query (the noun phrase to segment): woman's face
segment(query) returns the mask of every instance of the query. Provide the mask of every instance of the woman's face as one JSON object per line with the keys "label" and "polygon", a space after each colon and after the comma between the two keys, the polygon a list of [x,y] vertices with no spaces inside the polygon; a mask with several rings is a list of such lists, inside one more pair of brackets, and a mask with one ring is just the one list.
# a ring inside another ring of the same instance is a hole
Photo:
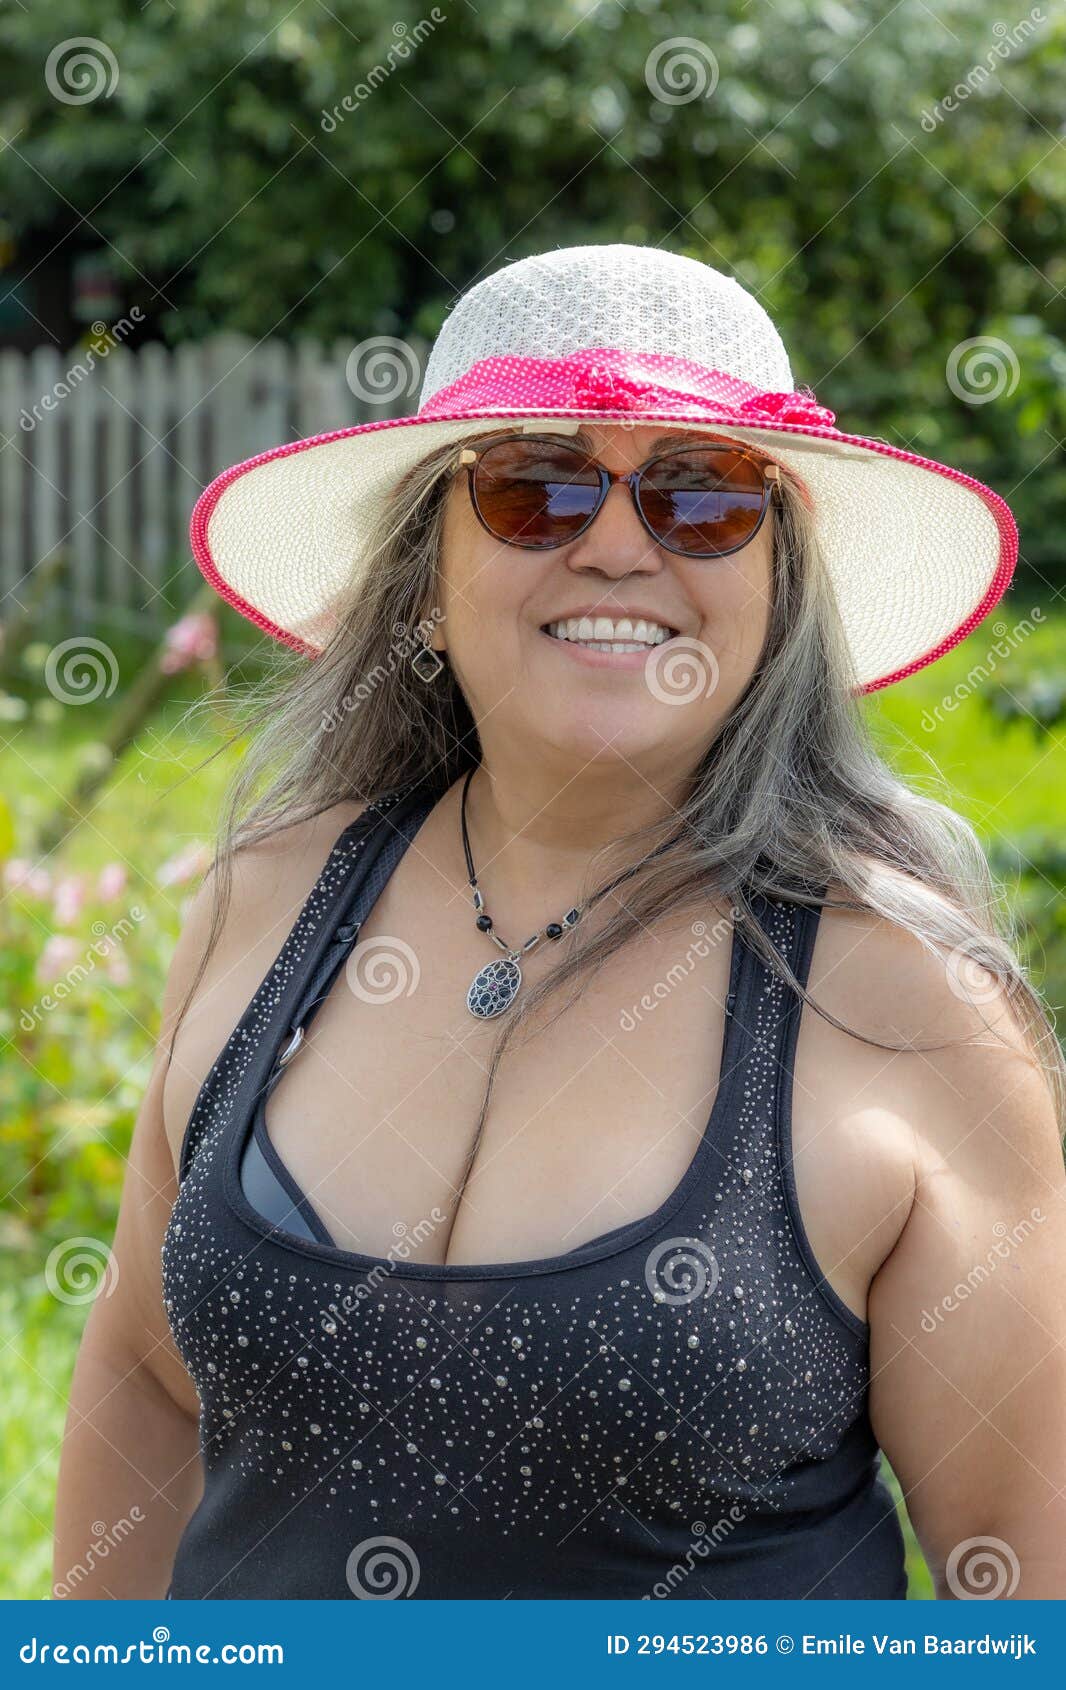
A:
{"label": "woman's face", "polygon": [[[593,523],[576,539],[556,549],[535,550],[508,545],[485,531],[472,508],[466,470],[458,471],[447,495],[437,602],[443,614],[432,639],[436,649],[446,651],[485,745],[495,740],[512,756],[540,748],[578,763],[617,758],[662,769],[694,766],[749,680],[763,647],[770,612],[773,507],[748,545],[719,559],[690,559],[662,548],[642,526],[627,486],[614,484]],[[584,649],[547,631],[550,625],[578,617],[629,618],[638,637],[640,619],[671,630],[668,638],[644,652],[616,655]],[[609,470],[629,471],[652,457],[658,442],[677,428],[586,425],[582,432],[594,456]],[[551,434],[550,422],[536,433]]]}

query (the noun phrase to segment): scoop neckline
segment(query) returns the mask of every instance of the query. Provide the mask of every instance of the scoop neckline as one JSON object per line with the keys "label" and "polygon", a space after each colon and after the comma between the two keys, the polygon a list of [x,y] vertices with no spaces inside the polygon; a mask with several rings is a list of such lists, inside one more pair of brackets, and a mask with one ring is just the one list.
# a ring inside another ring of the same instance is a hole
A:
{"label": "scoop neckline", "polygon": [[633,1231],[618,1239],[615,1228],[564,1254],[504,1262],[439,1264],[355,1252],[298,1237],[266,1220],[249,1203],[240,1184],[239,1168],[243,1145],[259,1100],[256,1092],[248,1108],[238,1111],[238,1121],[230,1119],[223,1148],[224,1162],[222,1184],[224,1200],[234,1218],[268,1242],[290,1254],[362,1276],[381,1273],[432,1283],[515,1279],[564,1273],[619,1254],[646,1239],[683,1204],[695,1185],[718,1137],[722,1120],[733,1103],[742,1070],[743,1011],[745,1007],[753,958],[741,935],[735,916],[731,916],[731,933],[727,991],[715,1097],[693,1156],[676,1186],[654,1211],[633,1221]]}

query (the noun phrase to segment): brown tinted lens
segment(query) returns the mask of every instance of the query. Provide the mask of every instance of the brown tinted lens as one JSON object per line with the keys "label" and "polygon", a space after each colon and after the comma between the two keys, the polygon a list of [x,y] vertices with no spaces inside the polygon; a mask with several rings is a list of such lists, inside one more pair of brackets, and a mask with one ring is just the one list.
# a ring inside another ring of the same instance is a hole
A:
{"label": "brown tinted lens", "polygon": [[502,442],[486,448],[475,464],[473,487],[476,508],[489,531],[509,543],[534,548],[562,545],[580,531],[596,507],[600,491],[600,477],[585,453],[565,444],[532,439]]}
{"label": "brown tinted lens", "polygon": [[769,492],[758,464],[733,450],[697,447],[662,457],[648,466],[641,480],[639,492],[641,508],[656,536],[670,549],[692,555],[715,555],[738,548],[755,532]]}

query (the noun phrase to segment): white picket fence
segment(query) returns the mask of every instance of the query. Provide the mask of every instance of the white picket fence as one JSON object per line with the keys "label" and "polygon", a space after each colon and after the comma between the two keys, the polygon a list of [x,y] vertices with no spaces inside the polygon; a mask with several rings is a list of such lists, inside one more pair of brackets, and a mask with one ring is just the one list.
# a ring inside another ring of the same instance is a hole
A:
{"label": "white picket fence", "polygon": [[[348,379],[352,339],[329,348],[305,339],[288,344],[228,333],[171,349],[152,343],[135,350],[117,344],[79,377],[85,351],[0,350],[0,622],[20,612],[34,571],[63,553],[48,599],[81,632],[104,616],[148,634],[166,625],[201,580],[188,547],[188,520],[197,495],[220,470],[259,451],[315,433],[415,411],[427,346],[409,339],[380,400],[356,367],[354,385]],[[364,346],[399,346],[379,338]]]}

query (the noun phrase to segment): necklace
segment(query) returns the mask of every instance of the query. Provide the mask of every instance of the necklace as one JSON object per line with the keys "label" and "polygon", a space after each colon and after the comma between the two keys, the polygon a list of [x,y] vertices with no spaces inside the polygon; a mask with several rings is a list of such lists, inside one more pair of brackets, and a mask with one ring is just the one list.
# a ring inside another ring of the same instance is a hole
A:
{"label": "necklace", "polygon": [[477,928],[486,933],[503,954],[478,970],[471,983],[466,1000],[469,1011],[480,1019],[492,1018],[506,1011],[514,1000],[522,983],[520,959],[544,938],[555,941],[572,928],[603,897],[680,837],[680,829],[661,845],[598,891],[581,908],[573,907],[558,921],[553,921],[527,939],[520,948],[511,947],[495,930],[493,921],[486,911],[482,894],[477,883],[466,820],[466,802],[469,785],[478,764],[468,770],[462,791],[460,811],[462,839]]}

